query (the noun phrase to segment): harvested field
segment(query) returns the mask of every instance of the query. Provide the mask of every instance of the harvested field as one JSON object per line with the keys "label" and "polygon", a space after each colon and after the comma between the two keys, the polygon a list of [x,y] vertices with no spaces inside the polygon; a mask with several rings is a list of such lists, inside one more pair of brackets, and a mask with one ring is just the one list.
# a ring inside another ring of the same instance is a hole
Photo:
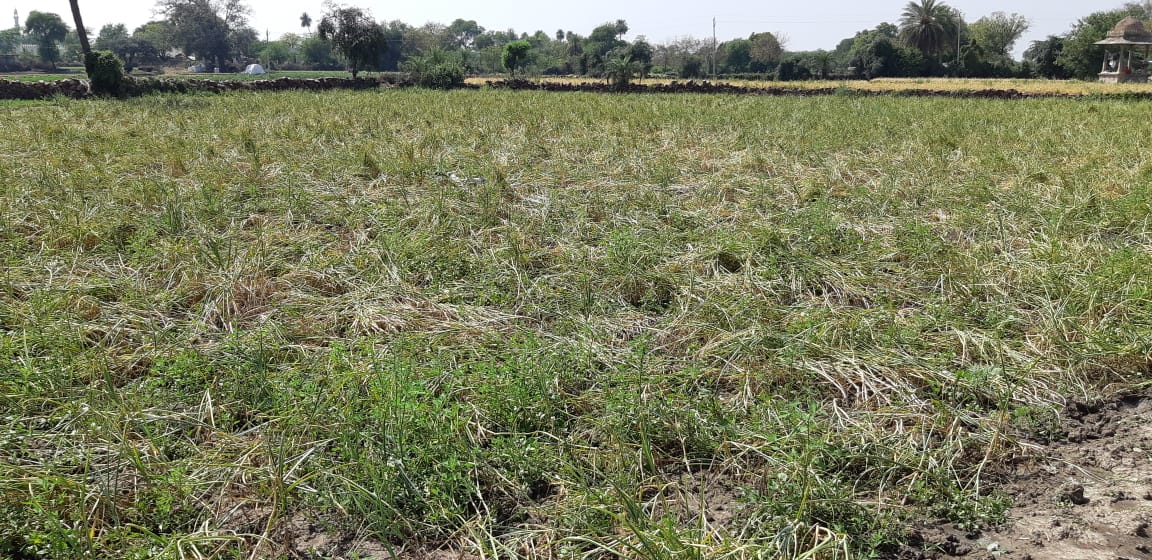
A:
{"label": "harvested field", "polygon": [[244,93],[0,104],[0,292],[0,555],[24,558],[128,557],[671,558],[908,558],[953,555],[1049,558],[1128,557],[1147,551],[1148,389],[1152,358],[1152,157],[1139,146],[1149,103],[1089,100],[558,94],[485,90]]}

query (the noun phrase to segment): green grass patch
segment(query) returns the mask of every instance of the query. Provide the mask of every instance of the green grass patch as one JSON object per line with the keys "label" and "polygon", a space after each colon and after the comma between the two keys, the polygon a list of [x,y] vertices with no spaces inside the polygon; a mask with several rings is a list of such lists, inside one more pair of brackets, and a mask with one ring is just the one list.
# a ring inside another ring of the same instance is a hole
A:
{"label": "green grass patch", "polygon": [[866,556],[898,547],[910,522],[936,518],[975,528],[1001,521],[1008,502],[988,476],[994,465],[1022,451],[1019,437],[1051,429],[1052,412],[1068,396],[1147,383],[1152,313],[1150,157],[1134,143],[1116,143],[1116,126],[1148,106],[1138,103],[826,97],[812,98],[393,91],[166,97],[26,104],[0,116],[0,270],[0,555],[66,559],[92,553],[130,557],[287,554],[300,524],[330,535],[361,535],[392,546],[449,546],[500,557],[748,558]]}

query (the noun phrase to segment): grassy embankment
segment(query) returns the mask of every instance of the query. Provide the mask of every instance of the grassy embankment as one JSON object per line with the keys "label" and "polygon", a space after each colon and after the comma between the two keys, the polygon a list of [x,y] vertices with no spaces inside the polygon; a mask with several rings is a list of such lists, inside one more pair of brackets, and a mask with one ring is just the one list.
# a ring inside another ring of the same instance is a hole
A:
{"label": "grassy embankment", "polygon": [[1140,146],[1148,104],[1057,101],[562,95],[531,93],[390,91],[170,97],[0,106],[0,263],[0,553],[27,557],[261,555],[283,551],[295,530],[366,536],[404,546],[445,543],[498,557],[583,556],[749,558],[821,550],[863,554],[900,542],[912,520],[943,519],[976,527],[1000,520],[1009,497],[996,494],[996,472],[1008,457],[1028,452],[1021,435],[1052,432],[1055,408],[1068,396],[1086,399],[1147,382],[1152,324],[1152,159]]}

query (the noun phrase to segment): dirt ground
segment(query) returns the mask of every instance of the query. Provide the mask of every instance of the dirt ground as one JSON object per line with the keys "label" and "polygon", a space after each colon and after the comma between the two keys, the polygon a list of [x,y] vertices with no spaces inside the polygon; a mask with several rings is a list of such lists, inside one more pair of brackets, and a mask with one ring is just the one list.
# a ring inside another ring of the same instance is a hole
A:
{"label": "dirt ground", "polygon": [[[1001,474],[1009,481],[999,490],[1015,500],[1004,527],[972,535],[949,525],[922,527],[913,532],[912,546],[897,556],[902,560],[945,560],[953,558],[975,560],[1152,560],[1152,393],[1098,405],[1071,404],[1060,421],[1065,436],[1039,447],[1037,458],[1007,466]],[[335,536],[303,519],[292,519],[279,542],[290,543],[289,557],[314,558],[347,552],[359,558],[392,558],[388,548],[377,542],[352,535]],[[404,560],[439,560],[475,558],[455,551],[391,550]],[[707,513],[710,521],[723,522],[730,513],[725,506]],[[701,489],[688,483],[681,490],[693,496]],[[674,503],[694,503],[699,500],[677,499]],[[717,503],[727,504],[730,500],[712,496]]]}
{"label": "dirt ground", "polygon": [[921,529],[917,534],[925,549],[920,558],[949,558],[1023,560],[1125,560],[1152,559],[1152,395],[1142,395],[1096,406],[1077,404],[1069,406],[1061,422],[1068,438],[1043,446],[1040,459],[1015,465],[1009,475],[1010,483],[1001,490],[1014,499],[1008,523],[998,530],[971,536],[948,526]]}

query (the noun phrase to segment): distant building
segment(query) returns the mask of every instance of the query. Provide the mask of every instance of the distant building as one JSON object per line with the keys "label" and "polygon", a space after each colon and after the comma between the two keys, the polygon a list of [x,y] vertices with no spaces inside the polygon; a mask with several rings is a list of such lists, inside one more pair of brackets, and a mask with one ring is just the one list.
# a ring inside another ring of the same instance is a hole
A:
{"label": "distant building", "polygon": [[[1107,35],[1105,39],[1094,44],[1105,46],[1105,54],[1099,79],[1106,83],[1147,83],[1149,79],[1148,62],[1152,49],[1152,35],[1138,18],[1128,17],[1119,22]],[[1142,51],[1143,57],[1133,56]]]}

